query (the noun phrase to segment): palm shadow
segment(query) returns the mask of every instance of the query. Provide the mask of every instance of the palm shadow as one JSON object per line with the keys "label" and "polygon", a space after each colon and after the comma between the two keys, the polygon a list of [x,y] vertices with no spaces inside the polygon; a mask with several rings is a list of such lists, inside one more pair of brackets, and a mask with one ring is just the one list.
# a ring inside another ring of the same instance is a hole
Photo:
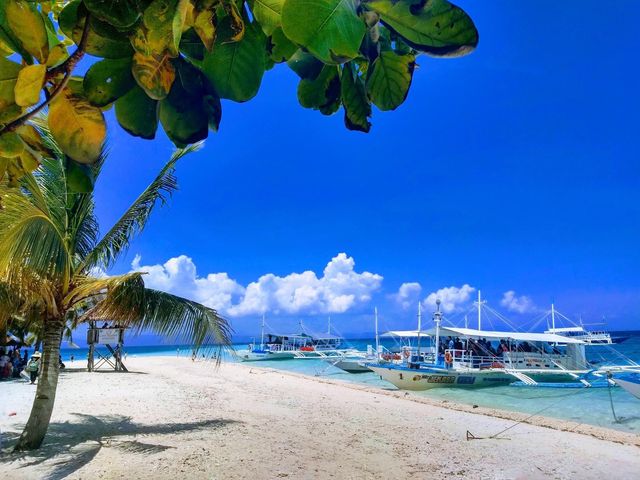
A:
{"label": "palm shadow", "polygon": [[[7,453],[0,458],[0,464],[14,463],[17,468],[41,466],[48,471],[40,477],[44,480],[58,480],[70,475],[90,462],[104,446],[119,448],[119,450],[136,454],[154,454],[173,448],[165,445],[140,442],[135,437],[141,435],[160,435],[208,429],[218,429],[237,422],[233,420],[214,419],[185,423],[151,424],[139,424],[132,421],[130,417],[118,415],[96,416],[74,413],[78,421],[59,422],[50,424],[43,446],[35,451]],[[20,435],[10,432],[3,434],[4,446],[13,446]],[[123,436],[133,438],[130,440],[122,440]]]}

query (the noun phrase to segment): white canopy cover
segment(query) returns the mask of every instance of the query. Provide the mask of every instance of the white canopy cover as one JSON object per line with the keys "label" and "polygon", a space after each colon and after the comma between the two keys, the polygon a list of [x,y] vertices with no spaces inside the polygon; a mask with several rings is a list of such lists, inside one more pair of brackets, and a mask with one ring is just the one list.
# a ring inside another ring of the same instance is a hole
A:
{"label": "white canopy cover", "polygon": [[[468,328],[450,327],[440,327],[440,336],[453,336],[471,338],[504,339],[508,338],[516,341],[539,342],[570,344],[582,344],[585,342],[569,337],[547,333],[538,333],[516,332],[478,330]],[[393,331],[387,332],[382,336],[393,336],[407,338],[418,337],[418,330],[412,331]],[[436,328],[431,329],[419,332],[420,336],[433,336],[436,332]]]}

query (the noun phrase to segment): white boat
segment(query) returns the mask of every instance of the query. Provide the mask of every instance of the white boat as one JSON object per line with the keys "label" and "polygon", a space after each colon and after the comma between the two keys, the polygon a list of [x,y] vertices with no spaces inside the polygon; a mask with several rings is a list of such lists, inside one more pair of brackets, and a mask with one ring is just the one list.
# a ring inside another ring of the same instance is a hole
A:
{"label": "white boat", "polygon": [[344,341],[341,337],[333,335],[329,332],[325,334],[313,334],[305,332],[301,322],[301,333],[285,334],[265,333],[265,322],[263,317],[262,325],[261,340],[260,344],[250,343],[247,350],[237,352],[238,359],[243,362],[254,361],[301,359],[334,359],[359,353],[357,350],[342,347]]}
{"label": "white boat", "polygon": [[[609,333],[603,330],[595,331],[589,331],[584,328],[581,320],[579,324],[574,323],[567,317],[556,310],[554,304],[551,304],[551,310],[544,316],[551,321],[551,324],[545,333],[555,334],[579,340],[583,342],[587,345],[610,345],[614,343],[613,339]],[[556,327],[556,317],[571,325],[566,327]],[[624,339],[620,339],[619,342],[624,341]]]}
{"label": "white boat", "polygon": [[[435,328],[419,333],[434,339],[435,350],[439,353],[430,361],[412,361],[402,365],[379,365],[371,363],[366,365],[383,379],[401,389],[412,390],[425,390],[433,388],[452,387],[472,388],[505,385],[517,382],[532,386],[542,383],[554,383],[579,382],[585,386],[590,386],[588,376],[603,377],[609,370],[626,371],[636,371],[637,366],[604,367],[601,371],[592,367],[586,360],[584,341],[551,333],[527,333],[507,331],[490,331],[481,329],[481,313],[483,302],[478,291],[478,329],[441,326],[442,318],[439,301],[434,316]],[[454,348],[443,346],[442,336],[447,336],[455,343]]]}

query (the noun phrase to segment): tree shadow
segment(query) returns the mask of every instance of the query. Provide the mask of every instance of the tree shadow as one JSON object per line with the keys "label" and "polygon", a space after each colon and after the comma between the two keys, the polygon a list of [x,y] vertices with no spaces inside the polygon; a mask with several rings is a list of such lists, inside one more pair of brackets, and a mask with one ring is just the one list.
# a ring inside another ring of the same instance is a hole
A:
{"label": "tree shadow", "polygon": [[[40,466],[48,471],[40,477],[44,480],[58,480],[70,475],[91,461],[103,447],[113,447],[125,452],[148,455],[158,453],[174,447],[142,442],[134,438],[140,435],[160,435],[208,429],[218,429],[237,422],[233,420],[213,419],[187,423],[139,424],[132,421],[130,417],[118,415],[96,416],[74,413],[78,420],[50,424],[43,446],[36,451],[20,452],[8,452],[0,458],[0,464],[14,463],[16,468]],[[20,435],[9,431],[3,434],[3,446],[13,447]],[[123,436],[134,437],[130,440],[122,440]]]}

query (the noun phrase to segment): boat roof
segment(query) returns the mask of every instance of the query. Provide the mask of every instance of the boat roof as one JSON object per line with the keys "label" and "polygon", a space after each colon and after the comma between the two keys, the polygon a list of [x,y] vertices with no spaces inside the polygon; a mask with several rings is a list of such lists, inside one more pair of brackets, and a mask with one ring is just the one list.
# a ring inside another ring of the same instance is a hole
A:
{"label": "boat roof", "polygon": [[265,335],[268,335],[273,337],[277,337],[298,338],[313,338],[309,335],[305,333],[300,333],[286,334],[269,332],[265,332]]}
{"label": "boat roof", "polygon": [[[501,339],[508,338],[520,341],[559,343],[571,343],[580,344],[585,342],[579,340],[547,332],[543,333],[511,332],[498,331],[478,330],[466,328],[450,327],[440,327],[440,336],[453,336],[475,338],[486,338]],[[415,338],[419,336],[435,336],[435,328],[420,331],[416,330],[402,330],[385,332],[380,336],[385,337]]]}
{"label": "boat roof", "polygon": [[545,331],[545,333],[563,333],[574,332],[587,333],[584,328],[579,326],[574,326],[576,327],[566,327],[556,328],[550,329]]}
{"label": "boat roof", "polygon": [[[451,327],[440,327],[440,336],[454,336],[472,338],[503,339],[507,338],[518,341],[537,342],[559,343],[566,344],[570,343],[575,344],[583,344],[584,342],[580,340],[551,333],[539,333],[519,332],[497,331],[479,330],[467,328]],[[435,335],[436,329],[432,328],[426,332],[430,335]]]}
{"label": "boat roof", "polygon": [[389,331],[380,335],[383,337],[395,337],[408,338],[412,338],[420,336],[427,336],[431,335],[426,331],[410,330],[400,330],[396,331]]}

